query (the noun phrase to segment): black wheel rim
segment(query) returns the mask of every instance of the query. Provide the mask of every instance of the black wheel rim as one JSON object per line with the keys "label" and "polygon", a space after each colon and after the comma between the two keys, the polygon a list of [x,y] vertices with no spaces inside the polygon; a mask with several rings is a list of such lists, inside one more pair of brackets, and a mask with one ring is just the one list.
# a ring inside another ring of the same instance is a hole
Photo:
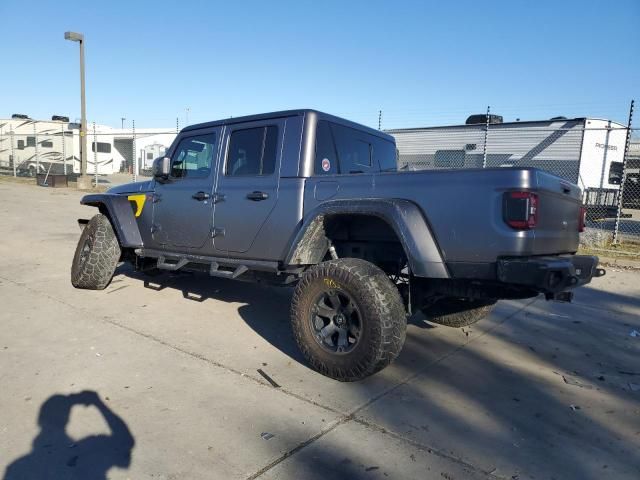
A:
{"label": "black wheel rim", "polygon": [[310,317],[311,330],[317,343],[325,350],[333,354],[345,354],[351,352],[359,343],[362,333],[362,317],[357,305],[349,294],[341,290],[331,289],[321,293],[312,305]]}
{"label": "black wheel rim", "polygon": [[83,244],[80,253],[79,262],[79,266],[82,267],[90,256],[91,251],[93,243],[93,235],[88,235]]}

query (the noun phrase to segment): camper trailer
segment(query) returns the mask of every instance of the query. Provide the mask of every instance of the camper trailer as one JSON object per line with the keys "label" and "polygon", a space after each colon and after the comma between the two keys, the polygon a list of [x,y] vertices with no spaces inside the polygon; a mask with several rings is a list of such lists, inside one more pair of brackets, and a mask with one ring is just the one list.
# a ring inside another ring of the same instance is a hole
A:
{"label": "camper trailer", "polygon": [[[0,120],[0,168],[14,171],[16,175],[27,176],[34,176],[38,173],[61,174],[80,174],[80,123],[71,123],[67,117],[54,115],[51,120],[35,120],[23,114],[14,114],[11,119]],[[109,174],[119,171],[120,165],[113,153],[114,137],[108,133],[109,127],[96,125],[96,136],[91,130],[87,136],[87,173]]]}
{"label": "camper trailer", "polygon": [[585,204],[605,216],[615,212],[623,171],[623,160],[626,136],[626,126],[609,120],[589,118],[568,119],[560,116],[549,120],[518,122],[502,122],[502,117],[491,116],[488,127],[485,115],[472,115],[464,125],[388,130],[389,134],[395,137],[399,154],[399,169],[427,169],[513,167],[531,166],[549,171],[579,185],[583,190]]}
{"label": "camper trailer", "polygon": [[168,147],[164,145],[159,143],[154,143],[144,147],[141,151],[141,170],[145,172],[151,172],[153,160],[159,157],[164,156],[167,148]]}

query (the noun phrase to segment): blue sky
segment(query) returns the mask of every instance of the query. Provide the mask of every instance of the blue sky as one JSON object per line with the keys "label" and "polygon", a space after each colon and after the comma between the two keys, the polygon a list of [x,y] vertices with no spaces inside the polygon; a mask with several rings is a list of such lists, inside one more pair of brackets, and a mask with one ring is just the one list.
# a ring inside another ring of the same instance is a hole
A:
{"label": "blue sky", "polygon": [[0,65],[0,119],[19,112],[41,119],[57,114],[79,117],[78,45],[62,39],[66,29],[85,33],[87,60],[87,107],[89,120],[119,127],[121,117],[135,120],[138,127],[168,127],[185,122],[185,108],[190,107],[189,123],[274,110],[307,107],[316,108],[375,126],[379,109],[383,111],[383,128],[463,123],[468,114],[484,112],[487,105],[507,120],[548,118],[552,116],[599,116],[625,122],[630,98],[640,99],[640,0],[580,1],[351,1],[145,1],[75,2],[41,1],[20,2],[4,0],[0,2],[0,30],[4,39]]}

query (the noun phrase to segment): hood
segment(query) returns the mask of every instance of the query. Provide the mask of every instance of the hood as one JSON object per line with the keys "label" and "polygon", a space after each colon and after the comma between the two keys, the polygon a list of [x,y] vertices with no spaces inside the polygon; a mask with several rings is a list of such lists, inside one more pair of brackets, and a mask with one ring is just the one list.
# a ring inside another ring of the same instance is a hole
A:
{"label": "hood", "polygon": [[148,181],[137,182],[131,183],[115,186],[109,189],[106,193],[119,194],[123,194],[143,192],[151,191],[153,188],[153,180],[146,180]]}

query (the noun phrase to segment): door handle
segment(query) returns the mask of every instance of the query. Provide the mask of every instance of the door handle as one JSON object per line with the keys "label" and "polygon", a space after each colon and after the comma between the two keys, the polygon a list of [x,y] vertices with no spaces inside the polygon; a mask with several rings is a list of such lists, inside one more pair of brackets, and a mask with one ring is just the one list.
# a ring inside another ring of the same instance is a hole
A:
{"label": "door handle", "polygon": [[268,199],[269,195],[265,192],[255,191],[254,192],[248,193],[246,197],[248,199],[254,201],[260,201]]}
{"label": "door handle", "polygon": [[210,195],[202,191],[200,191],[195,194],[192,195],[192,198],[199,201],[203,201],[206,200],[210,198]]}

